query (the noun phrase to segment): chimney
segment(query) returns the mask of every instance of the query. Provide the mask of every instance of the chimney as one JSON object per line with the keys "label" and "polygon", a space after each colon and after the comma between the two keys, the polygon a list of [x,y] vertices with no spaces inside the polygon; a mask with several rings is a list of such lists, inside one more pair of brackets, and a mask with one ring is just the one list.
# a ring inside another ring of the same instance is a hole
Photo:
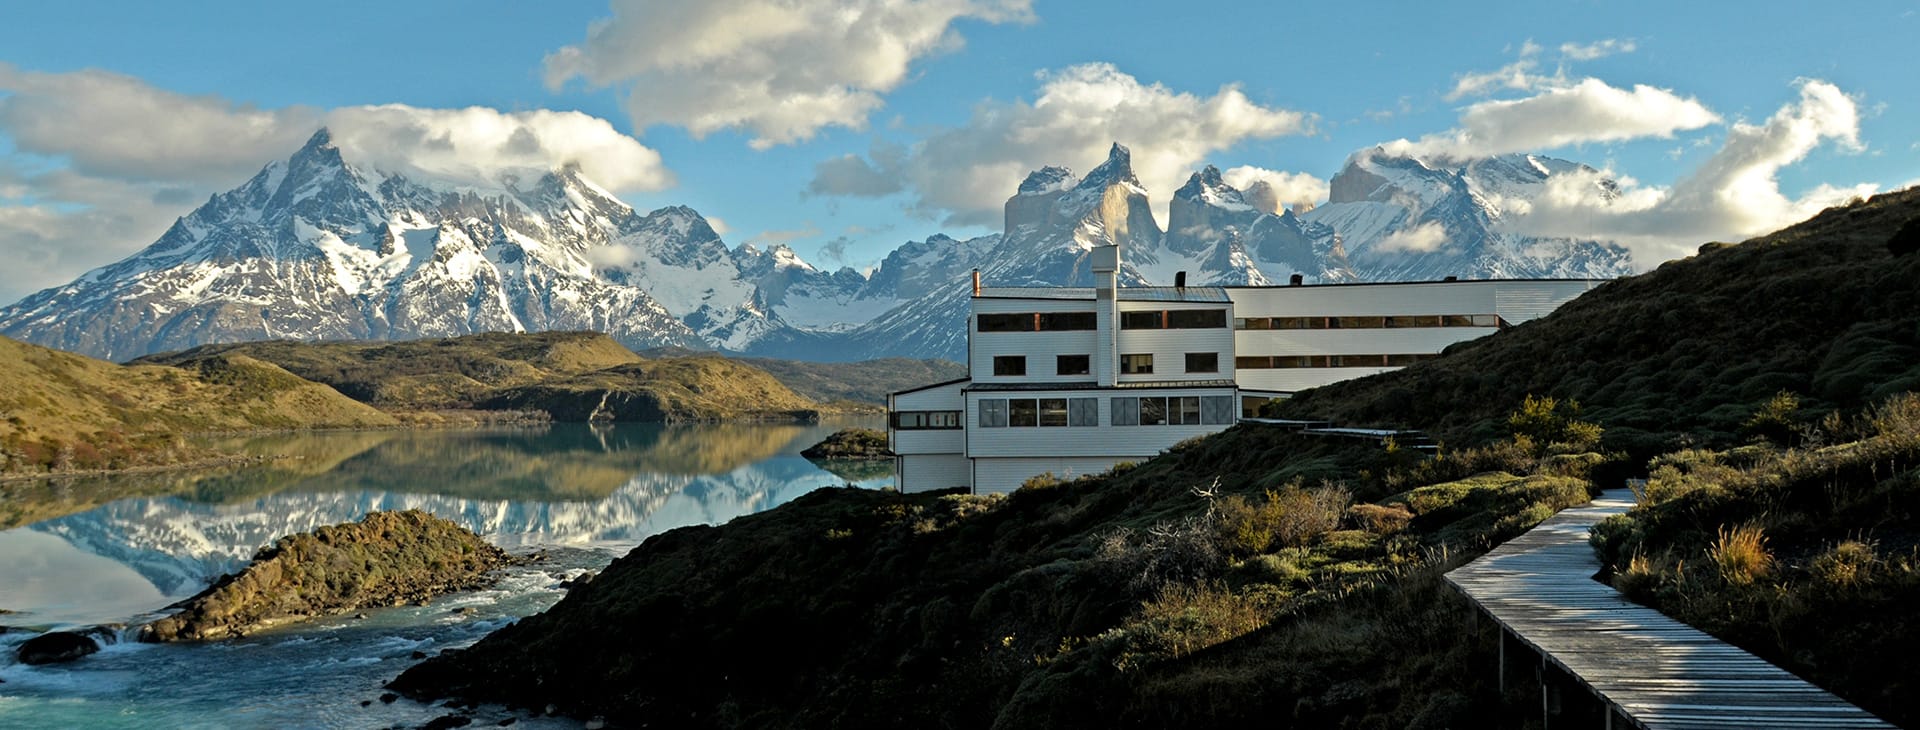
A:
{"label": "chimney", "polygon": [[1174,286],[1183,292],[1186,287],[1186,278],[1187,272],[1183,271],[1178,271],[1176,274]]}
{"label": "chimney", "polygon": [[1289,285],[1292,286],[1301,286],[1304,282],[1304,275],[1299,273],[1295,273],[1290,276]]}
{"label": "chimney", "polygon": [[1119,249],[1117,245],[1095,246],[1090,252],[1090,260],[1095,286],[1096,346],[1092,364],[1096,381],[1101,387],[1113,387],[1117,376],[1117,332],[1119,327],[1117,301],[1117,275],[1120,268]]}
{"label": "chimney", "polygon": [[1443,281],[1448,282],[1456,282],[1459,280],[1457,275],[1449,275],[1444,277]]}
{"label": "chimney", "polygon": [[977,297],[981,296],[981,288],[982,288],[980,271],[977,268],[972,270],[972,296]]}

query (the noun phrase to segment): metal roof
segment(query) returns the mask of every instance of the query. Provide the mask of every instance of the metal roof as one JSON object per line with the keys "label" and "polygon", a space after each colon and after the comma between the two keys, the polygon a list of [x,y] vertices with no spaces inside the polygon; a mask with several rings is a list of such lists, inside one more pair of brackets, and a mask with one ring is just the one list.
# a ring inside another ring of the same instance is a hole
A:
{"label": "metal roof", "polygon": [[893,392],[888,395],[903,395],[966,382],[971,380],[970,376],[954,379]]}
{"label": "metal roof", "polygon": [[[1204,286],[1175,287],[1167,286],[1149,286],[1145,287],[1121,287],[1117,290],[1119,301],[1155,301],[1178,302],[1231,303],[1224,287]],[[1095,296],[1095,289],[1086,287],[983,287],[976,298],[1011,299],[1071,300],[1092,300]]]}
{"label": "metal roof", "polygon": [[993,383],[977,383],[965,389],[969,391],[1041,391],[1064,390],[1137,389],[1162,388],[1212,388],[1235,387],[1236,383],[1232,380],[1217,379],[1213,380],[1134,382],[1119,383],[1109,387],[1104,387],[1095,382],[1073,382]]}

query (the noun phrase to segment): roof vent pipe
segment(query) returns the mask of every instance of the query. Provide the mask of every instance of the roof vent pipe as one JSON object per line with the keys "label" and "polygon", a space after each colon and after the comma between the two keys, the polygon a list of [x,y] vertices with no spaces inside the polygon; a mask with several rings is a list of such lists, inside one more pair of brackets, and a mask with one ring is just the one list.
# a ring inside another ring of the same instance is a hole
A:
{"label": "roof vent pipe", "polygon": [[972,295],[975,297],[980,297],[982,288],[980,271],[977,268],[972,270]]}

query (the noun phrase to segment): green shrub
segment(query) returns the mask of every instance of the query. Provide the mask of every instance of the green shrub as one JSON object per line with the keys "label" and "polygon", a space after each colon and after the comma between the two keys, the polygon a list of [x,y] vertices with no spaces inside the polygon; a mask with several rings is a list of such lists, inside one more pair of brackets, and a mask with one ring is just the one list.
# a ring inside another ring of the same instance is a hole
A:
{"label": "green shrub", "polygon": [[1527,395],[1518,409],[1508,415],[1507,424],[1517,443],[1523,438],[1527,439],[1539,449],[1561,453],[1587,451],[1598,445],[1604,430],[1597,424],[1577,420],[1581,409],[1577,401],[1561,401],[1550,396],[1542,397]]}
{"label": "green shrub", "polygon": [[1717,532],[1717,538],[1708,550],[1708,558],[1714,564],[1721,579],[1731,586],[1748,586],[1771,573],[1774,561],[1773,557],[1766,547],[1766,539],[1759,525],[1744,525],[1730,529],[1723,525]]}
{"label": "green shrub", "polygon": [[1391,535],[1403,531],[1414,516],[1404,505],[1355,504],[1348,509],[1348,516],[1361,528],[1380,535]]}
{"label": "green shrub", "polygon": [[1798,441],[1797,415],[1801,407],[1801,402],[1798,396],[1788,390],[1781,390],[1753,411],[1751,415],[1741,426],[1741,433],[1751,438],[1763,439],[1779,445],[1791,445]]}

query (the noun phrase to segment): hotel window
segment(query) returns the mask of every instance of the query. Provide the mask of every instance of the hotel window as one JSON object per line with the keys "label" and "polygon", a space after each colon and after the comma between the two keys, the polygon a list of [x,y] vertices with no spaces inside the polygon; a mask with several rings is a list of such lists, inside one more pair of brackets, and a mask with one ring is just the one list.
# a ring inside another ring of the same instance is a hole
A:
{"label": "hotel window", "polygon": [[1068,411],[1067,398],[1040,398],[1038,402],[1038,425],[1044,427],[1064,427],[1068,425]]}
{"label": "hotel window", "polygon": [[1167,398],[1139,398],[1139,417],[1137,421],[1139,425],[1163,425],[1167,423]]}
{"label": "hotel window", "polygon": [[1085,375],[1090,373],[1090,355],[1059,355],[1056,359],[1056,375]]}
{"label": "hotel window", "polygon": [[1111,399],[1112,409],[1112,424],[1116,426],[1151,425],[1228,425],[1234,421],[1234,400],[1232,396],[1176,396],[1172,397],[1119,397]]}
{"label": "hotel window", "polygon": [[1039,313],[1037,325],[1040,331],[1067,331],[1094,330],[1096,326],[1095,314],[1091,312],[1054,312],[1052,313]]}
{"label": "hotel window", "polygon": [[981,399],[979,403],[979,427],[990,428],[1007,427],[1009,424],[1008,399]]}
{"label": "hotel window", "polygon": [[1185,373],[1219,373],[1219,364],[1218,353],[1185,353]]}
{"label": "hotel window", "polygon": [[1070,398],[1067,403],[1068,425],[1076,427],[1089,427],[1098,426],[1098,398]]}
{"label": "hotel window", "polygon": [[1127,311],[1121,313],[1121,328],[1125,330],[1140,329],[1164,329],[1163,311]]}
{"label": "hotel window", "polygon": [[1224,309],[1197,309],[1195,310],[1171,310],[1166,313],[1167,327],[1174,329],[1191,329],[1224,328],[1228,325]]}
{"label": "hotel window", "polygon": [[1149,354],[1127,354],[1121,356],[1121,373],[1126,374],[1153,374],[1153,356]]}
{"label": "hotel window", "polygon": [[977,330],[981,332],[1001,332],[1032,331],[1034,324],[1034,316],[1030,313],[985,313],[977,315]]}
{"label": "hotel window", "polygon": [[961,411],[901,411],[894,414],[894,428],[905,430],[957,429],[961,427]]}
{"label": "hotel window", "polygon": [[993,356],[993,375],[998,376],[1024,376],[1026,372],[1026,356]]}
{"label": "hotel window", "polygon": [[1038,424],[1038,411],[1035,399],[1012,399],[1008,401],[1009,407],[1009,418],[1008,425],[1014,427],[1032,427]]}

